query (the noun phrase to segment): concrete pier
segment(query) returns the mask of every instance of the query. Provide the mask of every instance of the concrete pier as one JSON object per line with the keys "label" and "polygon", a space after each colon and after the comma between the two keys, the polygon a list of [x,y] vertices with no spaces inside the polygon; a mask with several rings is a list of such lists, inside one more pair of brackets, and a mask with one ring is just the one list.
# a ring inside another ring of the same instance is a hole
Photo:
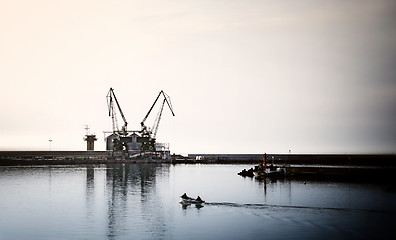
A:
{"label": "concrete pier", "polygon": [[[147,159],[119,160],[112,158],[112,151],[0,151],[0,166],[47,165],[66,165],[89,164],[126,163],[150,162],[157,163],[188,164],[252,164],[253,167],[264,160],[262,154],[189,154],[188,157],[177,156],[173,155],[172,160],[153,160]],[[267,154],[267,165],[273,164],[275,166],[286,168],[288,175],[297,176],[368,176],[372,177],[381,176],[392,176],[396,170],[396,156],[392,154],[385,155],[344,154],[346,155],[328,154]],[[137,151],[130,154],[137,153]]]}
{"label": "concrete pier", "polygon": [[[391,166],[396,167],[396,155],[392,154],[275,154],[267,153],[267,164],[288,165],[310,165],[308,166],[317,165],[342,166],[366,166],[389,167]],[[198,162],[234,163],[250,163],[257,164],[263,161],[263,154],[188,154],[188,159]]]}

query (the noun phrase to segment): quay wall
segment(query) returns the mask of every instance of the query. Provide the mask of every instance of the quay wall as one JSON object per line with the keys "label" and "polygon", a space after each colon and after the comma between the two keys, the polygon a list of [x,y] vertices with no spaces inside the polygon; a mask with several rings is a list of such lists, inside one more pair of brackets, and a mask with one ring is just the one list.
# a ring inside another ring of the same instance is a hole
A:
{"label": "quay wall", "polygon": [[[267,154],[267,164],[285,168],[288,176],[319,177],[346,177],[359,179],[363,177],[370,179],[385,179],[392,178],[396,169],[396,156],[392,154],[388,155],[368,155],[346,154],[342,155],[322,154]],[[111,151],[0,151],[0,166],[21,166],[44,165],[68,165],[91,164],[133,163],[161,163],[184,164],[252,164],[252,167],[263,161],[263,154],[189,154],[187,158],[179,155],[173,155],[171,160],[161,160],[139,159],[127,160],[113,159]]]}
{"label": "quay wall", "polygon": [[[365,166],[388,167],[396,167],[396,155],[392,154],[266,154],[266,158],[267,164],[284,165],[320,165],[343,166]],[[222,163],[249,163],[258,164],[259,162],[263,162],[263,154],[188,154],[188,159],[194,160],[198,162],[203,161]]]}
{"label": "quay wall", "polygon": [[106,156],[112,152],[109,151],[0,151],[0,159],[11,157],[28,158],[53,156],[56,157],[76,157],[81,156],[79,157],[98,156]]}
{"label": "quay wall", "polygon": [[[0,151],[0,166],[15,165],[60,165],[67,164],[71,165],[76,164],[96,164],[109,163],[116,162],[116,160],[112,160],[112,151]],[[130,151],[131,155],[139,152],[137,151]]]}
{"label": "quay wall", "polygon": [[[351,167],[368,166],[384,168],[396,168],[396,155],[392,154],[327,154],[267,154],[267,164],[281,165],[286,166],[313,166],[317,165],[326,166],[334,166]],[[12,165],[47,164],[59,164],[64,162],[69,164],[92,163],[104,163],[108,162],[112,155],[112,151],[0,151],[0,165]],[[236,163],[257,164],[263,161],[263,154],[202,154],[190,154],[186,157],[179,156],[173,156],[172,163]],[[135,150],[131,154],[138,153]]]}

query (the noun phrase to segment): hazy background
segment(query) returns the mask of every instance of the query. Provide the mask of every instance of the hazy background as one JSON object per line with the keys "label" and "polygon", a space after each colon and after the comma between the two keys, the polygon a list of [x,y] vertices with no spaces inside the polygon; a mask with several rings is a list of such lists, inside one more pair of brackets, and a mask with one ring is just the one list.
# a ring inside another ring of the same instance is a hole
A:
{"label": "hazy background", "polygon": [[48,150],[52,139],[52,150],[85,150],[86,146],[83,140],[85,123],[98,135],[95,150],[105,150],[103,131],[112,130],[105,97],[110,87],[114,88],[129,124],[129,129],[139,130],[141,121],[161,89],[171,97],[176,116],[172,118],[169,109],[165,109],[157,137],[159,142],[169,142],[173,153],[286,153],[289,149],[296,153],[393,153],[396,145],[396,1],[367,0],[345,1],[311,0],[299,1],[199,0],[161,1],[107,1],[1,0],[0,5],[0,150]]}

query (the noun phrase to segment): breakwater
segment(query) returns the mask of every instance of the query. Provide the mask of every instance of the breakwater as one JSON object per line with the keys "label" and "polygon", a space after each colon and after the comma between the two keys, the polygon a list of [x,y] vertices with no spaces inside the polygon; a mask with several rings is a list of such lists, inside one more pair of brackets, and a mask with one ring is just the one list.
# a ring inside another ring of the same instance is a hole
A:
{"label": "breakwater", "polygon": [[[117,163],[121,160],[114,159],[112,151],[0,151],[0,166],[30,165],[63,165],[86,164],[96,164]],[[130,155],[138,153],[138,151],[130,151]],[[131,160],[127,162],[137,162]]]}
{"label": "breakwater", "polygon": [[[392,154],[272,154],[266,154],[268,164],[283,165],[329,165],[333,166],[337,165],[342,166],[366,166],[389,167],[391,166],[396,167],[396,155]],[[263,154],[188,154],[188,159],[203,162],[230,163],[258,163],[263,161]]]}
{"label": "breakwater", "polygon": [[[284,168],[287,176],[297,177],[332,178],[365,179],[372,181],[392,178],[396,170],[396,156],[392,154],[373,155],[365,154],[266,154],[266,164]],[[263,154],[189,154],[188,160],[182,161],[185,163],[192,161],[196,163],[246,163],[256,165],[263,162]]]}
{"label": "breakwater", "polygon": [[[310,166],[318,165],[331,166],[382,167],[386,168],[391,167],[396,167],[396,155],[392,154],[273,154],[269,153],[267,156],[267,163],[277,165],[297,165],[301,166],[305,165]],[[35,164],[43,161],[49,164],[59,162],[71,162],[75,163],[90,162],[105,162],[111,160],[112,151],[0,151],[0,165],[28,164]],[[228,163],[256,164],[263,161],[263,154],[190,154],[186,157],[178,155],[172,155],[172,163]],[[138,152],[131,152],[131,155]]]}
{"label": "breakwater", "polygon": [[[0,166],[59,165],[93,164],[128,163],[150,162],[157,163],[188,164],[249,164],[256,165],[263,161],[263,154],[190,154],[186,157],[178,155],[172,155],[171,159],[164,160],[144,159],[127,159],[121,160],[113,158],[111,151],[0,151]],[[393,154],[374,155],[366,154],[267,154],[267,164],[286,168],[288,174],[295,176],[347,176],[354,177],[358,176],[373,177],[383,176],[387,177],[391,177],[396,170],[396,156]]]}

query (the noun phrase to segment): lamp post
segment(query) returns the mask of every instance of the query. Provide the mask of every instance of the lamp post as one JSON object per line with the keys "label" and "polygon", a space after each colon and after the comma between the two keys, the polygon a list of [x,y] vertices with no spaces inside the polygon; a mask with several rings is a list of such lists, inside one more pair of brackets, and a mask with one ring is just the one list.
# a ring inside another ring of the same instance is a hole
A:
{"label": "lamp post", "polygon": [[50,145],[50,151],[52,151],[52,147],[51,149],[52,145],[51,147],[52,144],[52,141],[54,140],[50,139],[49,141]]}

